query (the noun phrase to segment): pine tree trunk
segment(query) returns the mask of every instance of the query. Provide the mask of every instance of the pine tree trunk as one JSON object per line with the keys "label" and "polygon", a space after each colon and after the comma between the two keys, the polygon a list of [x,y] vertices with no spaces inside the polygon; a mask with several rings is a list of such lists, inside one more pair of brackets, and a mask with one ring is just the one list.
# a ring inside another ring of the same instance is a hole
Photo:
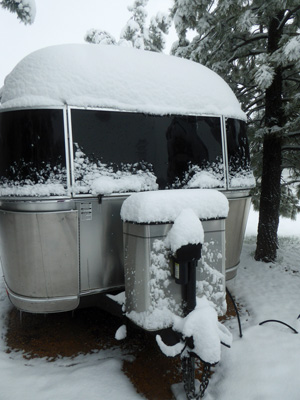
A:
{"label": "pine tree trunk", "polygon": [[263,147],[263,170],[261,186],[261,190],[257,244],[255,256],[255,259],[266,262],[274,262],[276,258],[278,243],[277,233],[279,222],[280,192],[281,168],[281,140],[271,135],[267,135],[264,140]]}
{"label": "pine tree trunk", "polygon": [[[272,84],[266,91],[266,126],[269,132],[265,136],[263,144],[263,163],[259,217],[257,243],[255,259],[266,262],[274,262],[276,259],[278,244],[278,239],[277,234],[279,222],[279,217],[281,190],[281,150],[282,140],[279,134],[273,128],[277,126],[283,126],[284,122],[284,114],[282,104],[282,72],[280,67],[275,70],[275,75]],[[268,48],[268,52],[272,53],[278,49],[279,45],[279,41],[282,35],[282,30],[278,28],[279,23],[283,17],[284,12],[280,12],[276,17],[271,20],[269,28]]]}

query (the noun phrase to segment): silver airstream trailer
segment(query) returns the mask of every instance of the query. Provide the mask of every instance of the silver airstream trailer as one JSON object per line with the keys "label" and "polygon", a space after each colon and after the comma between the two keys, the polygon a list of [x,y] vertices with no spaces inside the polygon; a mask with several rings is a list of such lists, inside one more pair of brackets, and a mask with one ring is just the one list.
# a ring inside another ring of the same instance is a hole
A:
{"label": "silver airstream trailer", "polygon": [[246,133],[245,115],[230,88],[219,76],[199,64],[169,56],[114,46],[65,45],[42,49],[24,58],[7,77],[2,92],[0,115],[0,255],[5,283],[10,300],[20,310],[36,313],[58,312],[75,309],[84,297],[102,293],[115,293],[124,289],[123,223],[120,214],[122,204],[132,193],[152,191],[215,189],[224,194],[229,202],[229,213],[225,223],[226,246],[223,253],[227,279],[231,279],[236,275],[250,202],[249,191],[254,183],[249,161],[249,151]]}

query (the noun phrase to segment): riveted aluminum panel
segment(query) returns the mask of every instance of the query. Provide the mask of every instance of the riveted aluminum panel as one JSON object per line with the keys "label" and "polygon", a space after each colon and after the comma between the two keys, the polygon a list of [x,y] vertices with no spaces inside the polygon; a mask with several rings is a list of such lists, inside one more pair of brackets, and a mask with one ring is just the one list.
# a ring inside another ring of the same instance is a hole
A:
{"label": "riveted aluminum panel", "polygon": [[[79,292],[78,234],[77,211],[45,212],[16,212],[0,210],[0,250],[2,267],[6,284],[10,292],[17,296],[37,299],[47,299],[71,296],[78,296]],[[23,310],[27,307],[19,305]]]}
{"label": "riveted aluminum panel", "polygon": [[229,212],[228,216],[226,220],[226,280],[232,279],[236,276],[239,264],[247,222],[251,203],[251,197],[249,196],[239,198],[235,197],[230,198],[230,194],[225,193],[229,201]]}
{"label": "riveted aluminum panel", "polygon": [[97,198],[87,198],[76,201],[76,208],[78,209],[79,217],[80,245],[80,290],[81,294],[86,294],[97,291],[107,291],[111,288],[119,287],[124,285],[122,222],[120,216],[120,209],[125,197],[109,197],[102,199],[100,203]]}

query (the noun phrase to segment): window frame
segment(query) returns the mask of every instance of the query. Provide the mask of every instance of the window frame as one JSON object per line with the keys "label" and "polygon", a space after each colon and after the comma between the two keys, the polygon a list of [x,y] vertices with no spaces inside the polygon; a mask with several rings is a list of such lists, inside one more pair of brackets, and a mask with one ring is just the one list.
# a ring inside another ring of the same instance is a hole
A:
{"label": "window frame", "polygon": [[34,107],[17,107],[6,109],[0,110],[0,114],[22,111],[24,112],[29,111],[35,111],[42,110],[40,111],[53,110],[62,111],[63,132],[64,150],[64,157],[66,172],[66,187],[65,194],[61,195],[39,196],[31,195],[27,196],[21,195],[0,195],[0,199],[10,200],[8,199],[27,200],[31,199],[38,200],[56,200],[69,198],[71,197],[70,162],[68,139],[68,130],[67,111],[67,107],[65,106],[41,107],[36,106]]}
{"label": "window frame", "polygon": [[[77,106],[69,106],[67,110],[68,122],[69,153],[70,157],[70,171],[71,179],[70,177],[72,197],[75,198],[82,198],[97,197],[97,195],[89,193],[78,193],[74,190],[75,186],[74,161],[74,154],[72,122],[72,110],[81,110],[105,112],[114,112],[130,114],[144,114],[137,111],[130,112],[126,110],[103,108],[91,107],[85,108]],[[227,167],[225,157],[226,157],[225,150],[223,119],[223,116],[219,115],[196,115],[166,115],[173,117],[192,117],[215,118],[220,120],[220,142],[222,153],[222,163],[224,174],[224,182],[221,187],[217,187],[211,188],[216,190],[225,191],[227,188]],[[129,195],[133,192],[121,192],[119,193],[113,193],[109,195],[103,195],[106,197],[111,197]],[[157,189],[160,190],[168,190],[172,189],[171,187],[166,189]],[[154,117],[161,117],[155,114]],[[193,188],[186,188],[189,190]],[[150,116],[153,114],[149,114]]]}

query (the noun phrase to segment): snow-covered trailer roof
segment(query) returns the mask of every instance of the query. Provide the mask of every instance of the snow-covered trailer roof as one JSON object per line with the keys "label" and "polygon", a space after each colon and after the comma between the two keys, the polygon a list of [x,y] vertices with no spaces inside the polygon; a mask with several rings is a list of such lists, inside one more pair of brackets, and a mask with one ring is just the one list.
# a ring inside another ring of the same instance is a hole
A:
{"label": "snow-covered trailer roof", "polygon": [[1,108],[60,106],[66,104],[72,106],[105,108],[162,115],[164,114],[221,115],[234,118],[245,119],[245,115],[242,111],[239,103],[234,94],[226,82],[214,72],[197,63],[176,57],[126,47],[84,44],[70,44],[48,47],[34,52],[22,59],[6,78],[2,93]]}

